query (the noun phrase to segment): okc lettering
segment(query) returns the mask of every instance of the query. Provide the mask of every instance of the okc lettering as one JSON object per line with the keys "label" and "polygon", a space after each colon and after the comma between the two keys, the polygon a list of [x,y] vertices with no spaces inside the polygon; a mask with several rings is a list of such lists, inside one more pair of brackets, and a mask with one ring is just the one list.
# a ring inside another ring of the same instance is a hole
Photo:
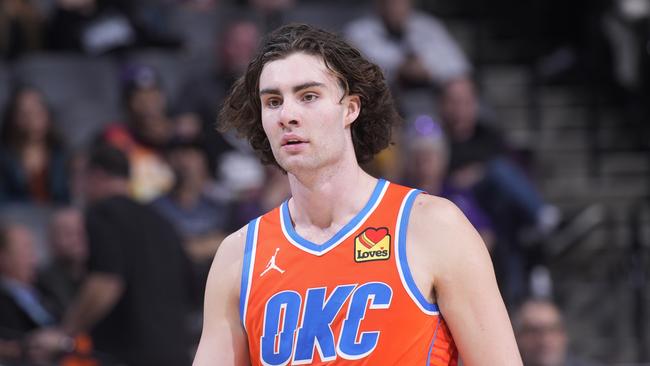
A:
{"label": "okc lettering", "polygon": [[[264,317],[263,334],[260,340],[260,357],[263,365],[293,365],[310,364],[314,359],[314,352],[318,352],[321,361],[332,361],[339,357],[349,360],[361,359],[372,353],[377,346],[381,330],[359,332],[360,326],[368,311],[386,309],[390,307],[392,296],[392,288],[383,282],[370,282],[361,285],[353,284],[336,286],[326,297],[327,288],[308,288],[304,297],[294,291],[284,291],[274,294],[266,303]],[[335,337],[331,325],[349,299],[340,333]],[[298,319],[302,309],[302,318]]]}

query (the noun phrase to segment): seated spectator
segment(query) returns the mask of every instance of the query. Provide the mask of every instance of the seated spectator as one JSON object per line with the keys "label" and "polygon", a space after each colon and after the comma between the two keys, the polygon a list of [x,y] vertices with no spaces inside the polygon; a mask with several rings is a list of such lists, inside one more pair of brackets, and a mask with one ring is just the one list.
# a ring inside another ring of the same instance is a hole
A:
{"label": "seated spectator", "polygon": [[442,91],[440,99],[440,114],[450,145],[449,182],[459,189],[471,191],[480,206],[487,214],[492,222],[498,243],[493,254],[497,276],[506,304],[512,304],[517,302],[528,293],[528,271],[535,263],[528,263],[528,259],[539,260],[539,256],[527,255],[526,250],[521,244],[523,236],[534,237],[536,241],[547,238],[556,230],[560,221],[560,213],[557,208],[546,203],[523,171],[508,158],[509,151],[507,144],[501,134],[488,122],[481,118],[475,87],[471,79],[458,79],[449,83]]}
{"label": "seated spectator", "polygon": [[12,201],[17,202],[52,203],[64,203],[68,201],[69,197],[65,150],[61,140],[55,130],[55,125],[50,111],[40,91],[30,87],[19,87],[13,92],[4,114],[0,134],[0,202]]}
{"label": "seated spectator", "polygon": [[54,212],[49,224],[49,234],[48,236],[51,261],[39,274],[39,287],[52,301],[56,309],[58,318],[63,316],[64,312],[72,302],[86,273],[86,261],[88,254],[86,235],[82,213],[78,209],[71,207],[59,208]]}
{"label": "seated spectator", "polygon": [[467,217],[483,239],[487,247],[491,252],[494,247],[496,239],[495,233],[490,219],[479,205],[476,198],[471,190],[463,187],[456,186],[453,181],[447,180],[447,170],[449,162],[449,149],[443,132],[440,126],[427,116],[421,116],[407,133],[405,139],[404,176],[402,180],[408,185],[424,190],[430,194],[442,196],[455,203]]}
{"label": "seated spectator", "polygon": [[56,320],[47,303],[35,286],[37,261],[32,234],[27,228],[16,224],[1,224],[0,229],[0,362],[13,361],[22,365],[19,360],[24,360],[27,355],[21,344],[29,332],[38,328],[53,325]]}
{"label": "seated spectator", "polygon": [[[532,224],[542,233],[547,234],[553,230],[559,222],[559,211],[553,206],[546,204],[539,193],[519,168],[514,165],[507,157],[507,144],[499,132],[485,121],[480,119],[478,102],[474,83],[466,78],[450,82],[444,89],[441,96],[441,118],[450,142],[451,152],[449,171],[451,180],[459,187],[469,187],[474,189],[486,210],[515,210],[523,214],[525,218],[524,224]],[[492,211],[492,217],[503,217],[503,212]]]}
{"label": "seated spectator", "polygon": [[271,165],[263,166],[254,155],[235,152],[227,153],[220,168],[220,183],[229,196],[230,211],[229,231],[233,232],[251,220],[278,206],[284,201],[290,198],[290,188],[286,173]]}
{"label": "seated spectator", "polygon": [[225,236],[224,234],[228,227],[228,206],[211,194],[211,183],[209,178],[206,157],[200,146],[189,143],[179,143],[172,147],[168,153],[168,159],[176,177],[174,186],[169,193],[155,200],[151,206],[173,223],[184,240],[185,248],[194,264],[197,275],[197,288],[202,289],[205,285],[210,265],[218,247]]}
{"label": "seated spectator", "polygon": [[434,85],[442,86],[454,79],[467,76],[470,71],[470,65],[462,51],[439,20],[429,15],[413,10],[411,0],[376,0],[377,14],[354,21],[345,30],[346,37],[370,59],[381,67],[390,83],[398,87],[405,87]]}
{"label": "seated spectator", "polygon": [[172,122],[167,113],[167,99],[161,87],[159,77],[152,68],[144,66],[133,66],[125,70],[124,102],[127,113],[127,124],[116,123],[109,125],[100,136],[100,140],[116,147],[126,153],[132,166],[131,185],[131,193],[136,199],[146,202],[156,198],[170,189],[173,183],[173,174],[163,155],[164,149],[171,140],[173,128]]}
{"label": "seated spectator", "polygon": [[549,300],[541,299],[526,299],[513,316],[513,325],[517,342],[525,366],[595,366],[595,364],[584,361],[575,357],[568,351],[569,339],[561,313],[557,306]]}
{"label": "seated spectator", "polygon": [[246,69],[255,51],[260,38],[260,30],[255,22],[245,17],[240,17],[228,22],[218,43],[216,60],[217,62],[210,75],[196,75],[183,86],[178,103],[177,108],[184,111],[185,119],[192,118],[187,115],[198,114],[203,123],[203,134],[210,162],[210,173],[214,176],[219,161],[223,154],[233,148],[237,141],[231,136],[223,136],[215,130],[215,123],[220,105],[235,81]]}
{"label": "seated spectator", "polygon": [[136,18],[134,3],[122,0],[56,0],[54,13],[47,29],[47,41],[49,49],[60,51],[76,51],[96,55],[138,47],[156,47],[177,48],[181,45],[178,40],[163,36],[152,31],[146,27]]}
{"label": "seated spectator", "polygon": [[33,0],[3,0],[0,4],[0,59],[15,59],[30,51],[34,51],[40,49],[42,45],[42,41],[41,37],[44,18]]}

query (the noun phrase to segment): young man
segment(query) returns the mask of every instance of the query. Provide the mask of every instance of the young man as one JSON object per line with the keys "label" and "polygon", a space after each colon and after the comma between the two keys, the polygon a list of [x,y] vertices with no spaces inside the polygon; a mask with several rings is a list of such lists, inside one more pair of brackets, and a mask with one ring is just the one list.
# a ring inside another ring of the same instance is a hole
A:
{"label": "young man", "polygon": [[266,163],[274,163],[287,172],[293,197],[224,240],[215,258],[206,289],[204,328],[194,365],[285,365],[289,364],[456,365],[459,353],[466,365],[522,365],[510,324],[496,284],[489,257],[479,236],[455,206],[442,199],[371,177],[358,166],[389,144],[391,126],[399,119],[380,70],[337,36],[305,25],[287,25],[270,34],[226,101],[220,117],[226,128],[233,127],[247,137]]}

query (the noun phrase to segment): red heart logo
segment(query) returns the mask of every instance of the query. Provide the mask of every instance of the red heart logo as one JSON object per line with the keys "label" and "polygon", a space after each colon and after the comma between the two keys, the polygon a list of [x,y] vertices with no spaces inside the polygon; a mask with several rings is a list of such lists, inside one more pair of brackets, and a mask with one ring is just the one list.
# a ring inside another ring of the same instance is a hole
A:
{"label": "red heart logo", "polygon": [[377,229],[373,228],[369,228],[364,231],[365,236],[371,241],[373,245],[379,243],[387,234],[388,236],[388,229],[386,228],[381,228]]}

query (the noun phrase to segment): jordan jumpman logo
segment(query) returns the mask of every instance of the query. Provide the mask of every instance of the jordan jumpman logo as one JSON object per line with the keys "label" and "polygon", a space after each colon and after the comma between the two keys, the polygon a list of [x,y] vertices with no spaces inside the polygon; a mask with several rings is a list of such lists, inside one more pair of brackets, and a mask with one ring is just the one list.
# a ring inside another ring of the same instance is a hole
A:
{"label": "jordan jumpman logo", "polygon": [[262,276],[272,269],[274,269],[281,273],[281,274],[285,272],[285,270],[279,268],[276,264],[276,257],[279,251],[279,248],[276,248],[275,254],[272,256],[267,265],[265,270],[260,274],[260,278]]}

